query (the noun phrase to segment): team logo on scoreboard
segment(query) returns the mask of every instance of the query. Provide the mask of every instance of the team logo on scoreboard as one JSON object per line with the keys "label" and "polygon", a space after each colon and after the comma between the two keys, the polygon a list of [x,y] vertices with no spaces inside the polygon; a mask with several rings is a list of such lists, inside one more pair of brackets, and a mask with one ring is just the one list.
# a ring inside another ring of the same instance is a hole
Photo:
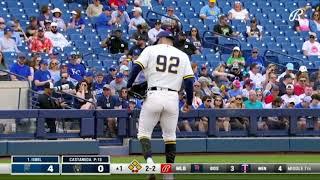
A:
{"label": "team logo on scoreboard", "polygon": [[24,164],[24,172],[29,172],[31,168],[31,164]]}
{"label": "team logo on scoreboard", "polygon": [[81,164],[75,164],[73,167],[74,172],[76,173],[80,173],[82,169],[82,168]]}
{"label": "team logo on scoreboard", "polygon": [[172,173],[172,165],[170,164],[161,164],[161,173]]}
{"label": "team logo on scoreboard", "polygon": [[138,173],[142,168],[142,167],[138,161],[137,160],[133,160],[128,167],[133,173]]}

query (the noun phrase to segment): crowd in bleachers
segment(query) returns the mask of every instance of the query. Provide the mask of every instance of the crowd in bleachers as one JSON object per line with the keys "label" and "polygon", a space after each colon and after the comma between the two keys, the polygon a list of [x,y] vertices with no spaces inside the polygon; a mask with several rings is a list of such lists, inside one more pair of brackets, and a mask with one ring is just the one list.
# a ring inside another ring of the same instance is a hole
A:
{"label": "crowd in bleachers", "polygon": [[[155,43],[157,34],[162,31],[171,31],[177,36],[173,45],[190,56],[195,77],[193,107],[195,109],[243,108],[248,109],[277,108],[320,108],[320,45],[317,38],[320,34],[320,4],[315,1],[296,1],[275,0],[257,1],[245,0],[241,1],[219,0],[193,1],[178,0],[174,1],[164,0],[136,0],[132,1],[120,0],[94,0],[86,2],[55,0],[3,0],[0,4],[0,70],[8,70],[16,75],[0,72],[0,80],[28,80],[32,82],[33,90],[43,94],[45,84],[49,82],[57,86],[68,84],[70,89],[63,91],[86,100],[73,100],[69,94],[57,95],[70,105],[80,109],[91,109],[96,107],[104,109],[114,109],[119,108],[132,110],[141,108],[142,101],[128,97],[127,80],[132,64],[139,56],[145,47]],[[236,129],[247,129],[249,119],[219,117],[218,128],[225,131]],[[208,119],[204,117],[196,120],[189,119],[180,121],[179,129],[187,131],[198,130],[206,132],[208,128]],[[288,120],[284,117],[267,117],[259,122],[259,129],[288,129]],[[302,7],[305,13],[297,16],[294,22],[288,20],[290,12]],[[266,50],[278,51],[283,54],[270,61],[264,54]],[[205,31],[214,32],[212,44],[205,43]],[[298,124],[301,129],[307,129],[307,117],[301,117]],[[109,118],[108,124],[114,136],[115,119]],[[185,94],[183,90],[179,93],[181,107],[185,100]],[[143,82],[145,78],[142,73],[137,79],[136,83]],[[315,117],[315,129],[320,129],[320,121]],[[240,43],[234,43],[233,39]]]}

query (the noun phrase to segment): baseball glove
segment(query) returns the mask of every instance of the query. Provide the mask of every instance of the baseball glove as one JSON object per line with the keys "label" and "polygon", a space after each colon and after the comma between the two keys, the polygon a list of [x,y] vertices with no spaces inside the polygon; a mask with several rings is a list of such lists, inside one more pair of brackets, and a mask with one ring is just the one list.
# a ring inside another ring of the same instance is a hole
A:
{"label": "baseball glove", "polygon": [[138,84],[132,86],[128,92],[128,95],[135,98],[139,99],[143,99],[146,98],[148,85],[146,80],[145,82]]}

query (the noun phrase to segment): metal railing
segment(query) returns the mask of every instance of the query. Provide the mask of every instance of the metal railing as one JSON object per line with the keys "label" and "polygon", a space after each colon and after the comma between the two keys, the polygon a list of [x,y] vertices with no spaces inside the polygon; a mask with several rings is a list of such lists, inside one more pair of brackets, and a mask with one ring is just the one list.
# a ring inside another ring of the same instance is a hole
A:
{"label": "metal railing", "polygon": [[[224,38],[232,40],[237,42],[237,46],[241,46],[239,45],[241,44],[239,39],[229,36],[228,36],[221,34],[220,34],[216,32],[208,31],[204,31],[202,37],[204,43],[211,44],[213,46],[214,46],[225,49],[232,51],[233,49],[227,46],[219,44],[218,43],[218,37],[224,37]],[[216,41],[217,43],[215,43],[207,39],[213,39],[211,38],[216,38]],[[208,36],[209,35],[211,36]]]}
{"label": "metal railing", "polygon": [[150,20],[148,19],[148,15],[151,13],[153,13],[160,16],[161,17],[165,17],[176,21],[177,23],[178,21],[179,28],[180,30],[183,29],[183,26],[180,20],[166,15],[167,14],[163,14],[152,10],[149,10],[146,15],[147,23],[150,24]]}

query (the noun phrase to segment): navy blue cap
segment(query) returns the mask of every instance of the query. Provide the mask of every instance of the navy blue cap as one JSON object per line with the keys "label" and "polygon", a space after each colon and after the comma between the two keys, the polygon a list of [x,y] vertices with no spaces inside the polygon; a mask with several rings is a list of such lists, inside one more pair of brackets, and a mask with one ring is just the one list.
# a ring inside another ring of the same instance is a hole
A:
{"label": "navy blue cap", "polygon": [[119,72],[119,73],[116,74],[116,78],[123,78],[124,76],[124,74]]}
{"label": "navy blue cap", "polygon": [[23,57],[25,58],[26,56],[24,53],[20,52],[16,54],[18,55],[17,56],[18,58]]}
{"label": "navy blue cap", "polygon": [[113,71],[117,69],[115,66],[110,66],[109,69],[109,71]]}
{"label": "navy blue cap", "polygon": [[41,64],[47,64],[48,66],[48,60],[47,59],[43,59],[38,63]]}
{"label": "navy blue cap", "polygon": [[132,55],[135,56],[139,56],[140,55],[142,51],[139,49],[135,49],[134,51],[133,49]]}
{"label": "navy blue cap", "polygon": [[103,11],[111,11],[112,10],[110,6],[103,6]]}
{"label": "navy blue cap", "polygon": [[164,37],[169,38],[173,40],[174,38],[173,33],[172,33],[169,31],[162,31],[157,35],[157,39]]}
{"label": "navy blue cap", "polygon": [[4,29],[4,33],[11,32],[13,32],[13,29],[11,27],[7,27]]}
{"label": "navy blue cap", "polygon": [[125,12],[126,8],[125,6],[120,6],[119,5],[118,10],[123,12],[124,10]]}
{"label": "navy blue cap", "polygon": [[93,77],[94,76],[93,72],[89,71],[87,72],[86,72],[85,76],[88,77]]}

